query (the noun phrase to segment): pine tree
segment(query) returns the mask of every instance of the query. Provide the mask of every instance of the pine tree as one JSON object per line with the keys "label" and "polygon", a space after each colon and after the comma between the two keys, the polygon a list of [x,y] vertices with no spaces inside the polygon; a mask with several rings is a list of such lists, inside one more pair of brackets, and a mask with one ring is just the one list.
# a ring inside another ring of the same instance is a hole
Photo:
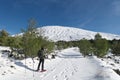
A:
{"label": "pine tree", "polygon": [[98,32],[95,36],[95,40],[100,39],[102,39],[102,37]]}
{"label": "pine tree", "polygon": [[5,46],[7,46],[7,40],[9,36],[9,33],[5,30],[1,30],[0,33],[0,45]]}
{"label": "pine tree", "polygon": [[41,35],[45,34],[43,32],[45,31],[40,30],[40,33],[42,34],[37,35],[39,34],[35,31],[37,31],[37,27],[36,22],[34,19],[30,19],[28,26],[26,30],[23,30],[22,45],[24,52],[27,58],[28,57],[33,57],[37,56],[37,53],[39,49],[43,46],[45,47],[47,51],[45,51],[49,53],[53,50],[54,46],[54,43],[50,41],[47,40],[47,38],[43,38]]}
{"label": "pine tree", "polygon": [[118,40],[114,40],[111,48],[113,54],[118,55],[120,55],[120,41]]}
{"label": "pine tree", "polygon": [[92,47],[91,43],[89,43],[91,42],[85,39],[83,39],[79,41],[79,45],[78,46],[80,50],[80,51],[84,56],[85,58],[85,56],[91,54],[89,53],[93,53],[91,51]]}
{"label": "pine tree", "polygon": [[34,19],[30,19],[29,22],[28,26],[26,30],[23,30],[22,44],[23,50],[24,48],[24,52],[26,56],[31,56],[31,57],[35,56],[36,52],[37,53],[39,46],[38,48],[38,44],[37,33],[35,32],[36,30],[37,25],[36,27],[36,21]]}
{"label": "pine tree", "polygon": [[7,45],[11,47],[11,50],[12,48],[21,49],[22,48],[21,43],[22,45],[22,37],[18,36],[14,36],[16,37],[9,37],[7,43],[9,44]]}
{"label": "pine tree", "polygon": [[106,55],[108,51],[109,47],[108,45],[108,41],[105,39],[96,39],[94,43],[94,54],[98,56],[98,57],[102,57]]}

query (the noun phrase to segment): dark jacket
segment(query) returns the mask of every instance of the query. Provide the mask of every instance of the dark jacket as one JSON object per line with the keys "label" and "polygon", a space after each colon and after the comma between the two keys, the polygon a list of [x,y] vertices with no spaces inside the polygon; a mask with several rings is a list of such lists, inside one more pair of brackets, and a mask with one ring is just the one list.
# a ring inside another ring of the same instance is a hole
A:
{"label": "dark jacket", "polygon": [[40,59],[44,59],[45,57],[45,53],[43,49],[42,49],[38,51],[38,56]]}

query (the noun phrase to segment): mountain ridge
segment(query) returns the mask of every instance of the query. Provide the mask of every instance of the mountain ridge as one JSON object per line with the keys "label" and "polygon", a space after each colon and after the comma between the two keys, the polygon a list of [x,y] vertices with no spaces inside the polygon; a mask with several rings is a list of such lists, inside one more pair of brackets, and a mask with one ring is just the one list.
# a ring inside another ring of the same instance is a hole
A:
{"label": "mountain ridge", "polygon": [[80,40],[84,38],[90,40],[90,39],[94,39],[94,36],[98,33],[103,37],[101,38],[104,38],[108,40],[119,39],[120,39],[120,35],[117,35],[109,33],[97,32],[92,31],[79,28],[64,26],[45,26],[37,28],[37,32],[40,36],[41,31],[43,31],[42,37],[43,36],[48,38],[48,39],[56,42],[57,41],[75,41]]}

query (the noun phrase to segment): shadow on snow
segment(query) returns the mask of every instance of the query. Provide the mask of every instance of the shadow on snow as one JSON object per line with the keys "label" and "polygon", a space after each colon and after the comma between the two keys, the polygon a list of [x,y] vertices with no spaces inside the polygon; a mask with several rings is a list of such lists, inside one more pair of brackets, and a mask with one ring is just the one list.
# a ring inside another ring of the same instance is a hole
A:
{"label": "shadow on snow", "polygon": [[21,67],[25,67],[23,68],[27,69],[31,71],[35,71],[35,70],[30,68],[26,65],[21,62],[15,62],[15,64]]}

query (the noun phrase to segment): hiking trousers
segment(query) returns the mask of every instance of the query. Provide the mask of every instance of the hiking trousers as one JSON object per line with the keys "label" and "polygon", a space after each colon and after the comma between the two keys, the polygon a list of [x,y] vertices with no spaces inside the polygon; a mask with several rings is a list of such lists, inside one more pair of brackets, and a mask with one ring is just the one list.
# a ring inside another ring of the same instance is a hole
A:
{"label": "hiking trousers", "polygon": [[37,70],[39,70],[41,64],[41,70],[44,70],[44,59],[39,59],[39,62]]}

